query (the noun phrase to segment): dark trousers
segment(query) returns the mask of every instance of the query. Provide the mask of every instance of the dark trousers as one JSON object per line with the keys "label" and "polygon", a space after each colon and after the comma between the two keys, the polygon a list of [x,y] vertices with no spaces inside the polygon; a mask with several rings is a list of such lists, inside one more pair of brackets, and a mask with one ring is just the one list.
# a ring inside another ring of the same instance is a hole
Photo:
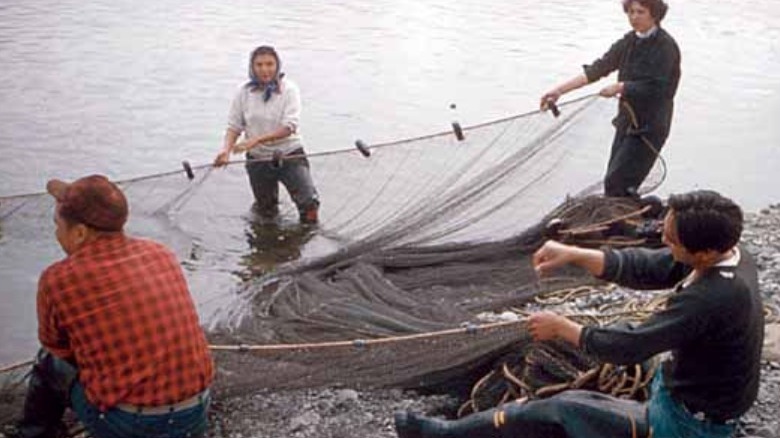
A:
{"label": "dark trousers", "polygon": [[278,214],[279,182],[284,185],[297,208],[302,221],[309,221],[312,216],[316,219],[316,211],[319,206],[318,196],[311,177],[309,163],[302,149],[291,152],[292,158],[284,157],[277,162],[271,161],[254,161],[247,156],[246,169],[254,196],[258,213],[265,217],[273,217]]}
{"label": "dark trousers", "polygon": [[522,403],[512,402],[453,421],[446,421],[406,414],[396,414],[396,427],[400,438],[545,438],[627,438],[631,437],[644,438],[648,436],[649,426],[647,421],[645,407],[642,403],[620,399],[592,391],[578,390],[569,390],[549,398]]}
{"label": "dark trousers", "polygon": [[642,136],[628,133],[623,129],[618,129],[613,140],[610,157],[604,181],[605,195],[612,197],[620,197],[631,196],[637,193],[641,185],[651,170],[662,145],[653,145],[656,151],[643,141]]}

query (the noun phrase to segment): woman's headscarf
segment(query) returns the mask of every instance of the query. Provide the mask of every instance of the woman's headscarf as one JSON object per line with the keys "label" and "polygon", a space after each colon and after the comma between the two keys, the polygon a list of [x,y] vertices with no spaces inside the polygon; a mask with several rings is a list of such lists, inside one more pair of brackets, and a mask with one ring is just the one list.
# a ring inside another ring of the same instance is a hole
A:
{"label": "woman's headscarf", "polygon": [[[273,47],[264,45],[254,49],[249,58],[249,82],[245,85],[253,89],[259,89],[263,91],[263,99],[266,103],[271,97],[273,92],[281,93],[280,86],[280,80],[284,77],[284,73],[281,73],[281,61],[277,53]],[[276,61],[277,69],[272,80],[267,83],[263,83],[255,74],[253,68],[253,63],[256,57],[261,55],[270,55],[274,57]]]}

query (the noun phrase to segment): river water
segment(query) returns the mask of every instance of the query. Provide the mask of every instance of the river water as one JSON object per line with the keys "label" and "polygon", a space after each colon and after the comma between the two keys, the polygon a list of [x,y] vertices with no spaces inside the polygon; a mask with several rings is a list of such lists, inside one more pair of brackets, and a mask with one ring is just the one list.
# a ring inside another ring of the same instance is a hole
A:
{"label": "river water", "polygon": [[[565,0],[543,3],[527,0],[396,0],[315,2],[296,0],[241,1],[111,0],[4,0],[0,5],[0,147],[0,196],[40,191],[49,177],[72,179],[88,173],[101,173],[120,179],[177,169],[183,159],[200,164],[211,160],[220,145],[228,107],[237,87],[245,80],[248,51],[262,43],[274,44],[282,56],[284,69],[301,87],[304,106],[301,128],[310,152],[345,148],[359,138],[373,143],[446,130],[453,116],[449,104],[457,103],[457,116],[463,124],[472,124],[534,109],[542,92],[579,72],[579,66],[599,56],[629,28],[618,0]],[[780,185],[780,124],[780,3],[775,0],[702,2],[673,0],[664,27],[677,39],[683,53],[682,75],[672,132],[664,151],[669,173],[660,194],[711,187],[732,196],[750,211],[780,200],[775,188]],[[29,357],[35,348],[34,284],[41,269],[60,256],[56,254],[1,274],[0,288],[29,283],[29,292],[5,297],[0,305],[0,364]],[[579,94],[598,91],[593,85]]]}

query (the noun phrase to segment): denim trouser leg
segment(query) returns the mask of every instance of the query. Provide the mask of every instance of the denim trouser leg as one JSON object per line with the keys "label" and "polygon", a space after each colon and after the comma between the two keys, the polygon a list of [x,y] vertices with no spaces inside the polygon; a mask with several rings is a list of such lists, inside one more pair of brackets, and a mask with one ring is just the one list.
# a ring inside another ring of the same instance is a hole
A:
{"label": "denim trouser leg", "polygon": [[54,356],[45,349],[40,349],[32,369],[21,420],[19,424],[19,431],[23,437],[51,437],[56,435],[64,412],[69,403],[69,391],[78,374],[77,369],[68,362]]}
{"label": "denim trouser leg", "polygon": [[726,438],[733,437],[737,427],[731,424],[715,424],[705,420],[699,420],[686,411],[684,407],[674,400],[668,390],[663,383],[663,375],[660,369],[656,374],[652,383],[651,397],[648,403],[648,416],[654,437],[675,438]]}

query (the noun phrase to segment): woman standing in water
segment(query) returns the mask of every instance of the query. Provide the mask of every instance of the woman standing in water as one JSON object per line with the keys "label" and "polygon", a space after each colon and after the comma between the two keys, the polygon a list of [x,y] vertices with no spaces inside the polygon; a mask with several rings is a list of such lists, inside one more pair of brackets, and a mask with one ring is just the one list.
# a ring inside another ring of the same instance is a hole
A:
{"label": "woman standing in water", "polygon": [[605,77],[613,71],[618,70],[618,82],[603,88],[599,95],[606,97],[620,96],[619,112],[613,123],[616,129],[604,182],[606,196],[633,196],[650,171],[669,134],[673,112],[673,102],[680,76],[680,51],[674,39],[660,26],[669,6],[662,0],[623,0],[622,5],[632,29],[613,45],[603,56],[584,68],[583,73],[561,84],[544,94],[541,99],[541,108],[546,110],[550,103],[555,103],[562,95]]}
{"label": "woman standing in water", "polygon": [[[301,105],[299,88],[281,72],[281,61],[275,49],[269,46],[260,46],[252,52],[249,62],[249,82],[242,86],[235,97],[231,106],[223,146],[213,164],[218,167],[227,165],[231,153],[246,152],[246,168],[255,200],[255,208],[260,215],[266,218],[274,218],[278,213],[278,186],[280,181],[284,185],[298,209],[302,223],[317,223],[318,217],[319,199],[310,174],[309,163],[305,155],[301,137],[298,133]],[[244,141],[236,143],[242,132],[245,137]]]}

